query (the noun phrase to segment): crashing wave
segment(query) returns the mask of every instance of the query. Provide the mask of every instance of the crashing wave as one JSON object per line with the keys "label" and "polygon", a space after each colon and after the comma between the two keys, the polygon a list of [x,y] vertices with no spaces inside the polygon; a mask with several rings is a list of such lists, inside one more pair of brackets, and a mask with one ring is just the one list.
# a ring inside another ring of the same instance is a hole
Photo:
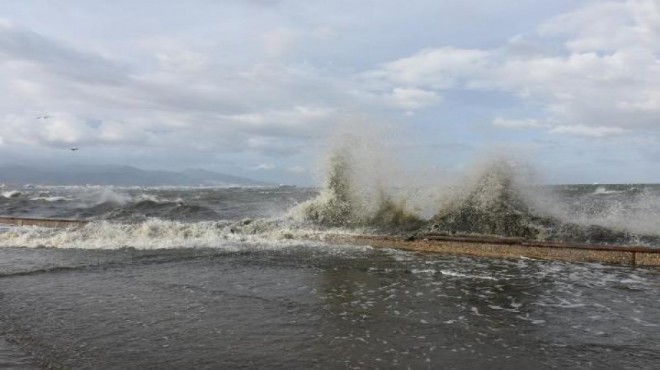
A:
{"label": "crashing wave", "polygon": [[628,244],[641,244],[656,245],[660,244],[660,236],[636,233],[622,228],[600,226],[586,222],[580,223],[562,219],[560,215],[551,213],[551,207],[540,204],[532,197],[532,192],[540,192],[541,189],[522,184],[518,178],[514,166],[506,161],[498,161],[490,164],[481,174],[465,195],[457,197],[456,201],[448,207],[440,211],[432,220],[432,225],[424,231],[452,234],[473,234],[523,238],[529,240],[574,242],[579,243]]}
{"label": "crashing wave", "polygon": [[377,229],[394,231],[418,229],[423,223],[422,219],[408,211],[404,200],[397,201],[388,193],[382,185],[377,184],[374,189],[358,185],[355,180],[357,174],[354,159],[351,151],[344,147],[333,152],[329,159],[328,170],[324,184],[319,195],[315,198],[297,207],[297,211],[300,218],[326,226],[341,227],[371,227]]}
{"label": "crashing wave", "polygon": [[541,234],[540,230],[534,227],[536,218],[532,213],[529,200],[525,195],[516,177],[514,167],[507,161],[498,161],[490,164],[477,178],[464,194],[458,194],[454,200],[446,208],[441,210],[433,219],[432,229],[453,233],[496,235],[534,239]]}
{"label": "crashing wave", "polygon": [[587,220],[575,221],[555,209],[551,202],[540,203],[538,194],[544,192],[540,187],[528,185],[521,176],[519,168],[515,163],[505,160],[493,161],[484,166],[479,174],[446,196],[442,205],[438,204],[437,214],[426,220],[406,207],[406,198],[396,198],[377,182],[370,189],[354,179],[359,175],[351,147],[343,146],[333,152],[330,157],[327,175],[319,196],[299,206],[296,210],[302,220],[328,227],[364,227],[377,232],[392,234],[404,232],[419,235],[434,233],[454,235],[480,235],[514,237],[530,240],[575,242],[582,243],[641,244],[660,245],[660,237],[655,233],[634,232],[633,228],[619,227],[615,225],[597,225]]}

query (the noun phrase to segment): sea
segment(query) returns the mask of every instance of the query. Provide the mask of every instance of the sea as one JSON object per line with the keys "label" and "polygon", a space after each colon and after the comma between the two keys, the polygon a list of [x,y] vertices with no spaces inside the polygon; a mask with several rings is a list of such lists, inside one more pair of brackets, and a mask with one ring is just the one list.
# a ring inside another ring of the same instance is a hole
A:
{"label": "sea", "polygon": [[434,254],[325,243],[323,236],[328,233],[406,235],[434,230],[573,241],[660,247],[660,185],[595,185],[529,186],[515,192],[510,181],[491,174],[470,185],[436,192],[437,198],[422,196],[422,191],[404,192],[408,198],[383,195],[383,191],[355,192],[338,176],[331,176],[323,188],[274,187],[141,187],[4,185],[0,189],[0,216],[89,220],[87,225],[66,229],[0,226],[0,369],[492,369],[658,369],[660,365],[660,269],[526,259],[494,259]]}

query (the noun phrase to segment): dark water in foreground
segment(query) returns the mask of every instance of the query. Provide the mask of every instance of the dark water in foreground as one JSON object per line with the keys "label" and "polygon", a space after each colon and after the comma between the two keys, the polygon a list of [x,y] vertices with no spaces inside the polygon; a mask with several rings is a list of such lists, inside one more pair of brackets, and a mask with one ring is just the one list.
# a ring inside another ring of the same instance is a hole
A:
{"label": "dark water in foreground", "polygon": [[[0,228],[0,369],[147,369],[288,368],[543,369],[657,369],[660,362],[660,270],[545,261],[480,259],[330,245],[290,240],[291,225],[253,222],[247,226],[252,234],[236,231],[230,222],[248,217],[277,217],[298,202],[316,195],[314,191],[301,189],[151,189],[48,188],[42,189],[4,189],[0,209],[4,215],[89,218],[103,221],[80,230],[46,230],[35,228]],[[660,187],[592,187],[561,189],[572,218],[614,227],[634,226],[645,232],[657,230]]]}
{"label": "dark water in foreground", "polygon": [[1,269],[0,332],[32,355],[32,363],[53,368],[88,369],[276,368],[436,368],[459,369],[488,368],[518,369],[543,368],[654,369],[660,360],[660,275],[659,271],[595,265],[523,260],[512,261],[463,258],[344,247],[299,246],[275,250],[254,248],[238,252],[225,252],[213,249],[144,251],[52,250],[0,249]]}

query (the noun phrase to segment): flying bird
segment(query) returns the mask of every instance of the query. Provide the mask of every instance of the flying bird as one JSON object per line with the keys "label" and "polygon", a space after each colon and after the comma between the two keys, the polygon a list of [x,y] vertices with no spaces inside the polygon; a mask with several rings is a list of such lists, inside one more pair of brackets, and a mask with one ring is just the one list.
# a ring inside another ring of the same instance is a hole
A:
{"label": "flying bird", "polygon": [[80,149],[77,147],[73,147],[75,148],[70,148],[71,151],[77,151]]}
{"label": "flying bird", "polygon": [[51,118],[51,116],[45,115],[43,116],[37,116],[36,119],[41,119],[46,120],[50,118]]}

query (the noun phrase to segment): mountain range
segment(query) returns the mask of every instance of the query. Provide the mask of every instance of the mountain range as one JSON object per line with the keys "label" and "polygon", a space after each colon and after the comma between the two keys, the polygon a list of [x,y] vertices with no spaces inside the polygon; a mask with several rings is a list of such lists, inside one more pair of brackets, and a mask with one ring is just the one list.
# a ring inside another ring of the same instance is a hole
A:
{"label": "mountain range", "polygon": [[272,184],[252,179],[199,169],[192,169],[181,171],[143,170],[130,166],[69,167],[61,167],[49,169],[40,169],[22,166],[6,166],[0,168],[0,183],[15,185],[35,184],[42,185],[104,185],[127,186],[267,186]]}

